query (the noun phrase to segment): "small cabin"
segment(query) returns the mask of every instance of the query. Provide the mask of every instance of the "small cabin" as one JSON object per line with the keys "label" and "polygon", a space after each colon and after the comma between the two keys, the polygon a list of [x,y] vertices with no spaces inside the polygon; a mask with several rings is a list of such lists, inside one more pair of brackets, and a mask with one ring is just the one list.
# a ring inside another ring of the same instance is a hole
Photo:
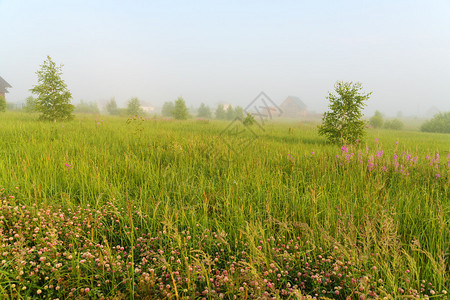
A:
{"label": "small cabin", "polygon": [[282,117],[294,118],[305,117],[307,114],[307,108],[306,106],[300,98],[293,96],[288,96],[280,106],[283,112]]}
{"label": "small cabin", "polygon": [[8,88],[9,88],[13,87],[0,76],[0,96],[4,98],[5,98],[5,94],[8,93],[7,87]]}

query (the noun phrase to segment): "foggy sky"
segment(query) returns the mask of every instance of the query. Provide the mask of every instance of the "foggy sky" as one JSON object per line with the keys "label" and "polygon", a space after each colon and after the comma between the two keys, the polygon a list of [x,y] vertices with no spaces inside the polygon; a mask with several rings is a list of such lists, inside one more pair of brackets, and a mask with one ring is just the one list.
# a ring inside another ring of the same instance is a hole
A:
{"label": "foggy sky", "polygon": [[288,95],[299,96],[311,110],[321,112],[327,109],[328,103],[325,98],[337,80],[361,82],[366,92],[373,91],[366,113],[370,114],[377,109],[394,116],[400,110],[406,115],[422,115],[433,106],[443,111],[450,111],[450,1],[223,1],[74,1],[70,0],[48,1],[0,0],[0,28],[2,33],[0,51],[0,75],[13,86],[7,96],[7,101],[20,103],[31,94],[28,90],[38,83],[35,73],[49,54],[57,64],[64,64],[63,77],[72,93],[74,104],[82,100],[104,103],[113,96],[122,107],[132,97],[136,96],[147,105],[159,106],[182,95],[188,105],[197,106],[202,102],[215,106],[220,102],[246,107],[262,90],[280,104]]}

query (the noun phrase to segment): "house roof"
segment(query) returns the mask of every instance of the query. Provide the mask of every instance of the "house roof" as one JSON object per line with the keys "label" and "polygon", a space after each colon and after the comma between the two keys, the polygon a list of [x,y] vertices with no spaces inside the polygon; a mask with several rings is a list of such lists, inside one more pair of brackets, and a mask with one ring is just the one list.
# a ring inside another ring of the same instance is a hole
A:
{"label": "house roof", "polygon": [[304,109],[306,109],[306,106],[300,98],[295,96],[288,96],[284,102],[288,101],[289,100],[290,100],[296,104],[299,108],[303,110]]}
{"label": "house roof", "polygon": [[0,92],[2,92],[7,93],[8,91],[7,92],[6,88],[10,88],[13,87],[0,76]]}

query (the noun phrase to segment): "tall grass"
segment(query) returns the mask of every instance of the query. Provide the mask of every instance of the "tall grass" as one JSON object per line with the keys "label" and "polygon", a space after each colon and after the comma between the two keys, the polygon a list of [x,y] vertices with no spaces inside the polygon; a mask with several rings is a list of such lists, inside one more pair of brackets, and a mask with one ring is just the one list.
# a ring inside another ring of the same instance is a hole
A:
{"label": "tall grass", "polygon": [[[96,255],[113,257],[112,253],[129,252],[123,262],[131,268],[116,271],[92,267],[75,274],[73,268],[66,269],[66,287],[48,295],[88,295],[95,297],[143,294],[164,297],[211,297],[239,295],[249,297],[258,296],[258,289],[249,287],[252,276],[265,285],[263,297],[289,297],[297,293],[333,297],[399,297],[403,295],[441,295],[448,286],[449,225],[450,141],[447,135],[379,130],[370,130],[365,141],[356,146],[343,148],[327,144],[318,136],[314,124],[267,124],[262,128],[252,127],[253,134],[238,124],[238,132],[224,132],[228,122],[112,118],[105,116],[81,116],[69,123],[38,123],[33,116],[15,113],[1,114],[0,165],[0,187],[4,187],[3,220],[17,216],[12,211],[17,205],[25,215],[36,216],[59,210],[87,218],[91,213],[102,225],[87,229],[85,222],[78,233],[69,226],[66,236],[59,234],[62,245],[75,234],[103,247]],[[5,262],[0,268],[5,288],[4,293],[16,296],[43,290],[46,280],[31,284],[16,278]],[[295,269],[301,270],[306,262],[317,265],[317,276],[311,271],[298,271],[309,275],[301,287],[301,278],[284,274],[277,278],[263,277],[264,272],[289,269],[282,265],[284,259],[291,261]],[[323,285],[320,270],[330,271],[344,261],[349,262],[352,270],[346,269],[348,281],[337,279],[334,290]],[[235,284],[211,295],[220,272],[238,264],[244,270],[241,277],[229,277]],[[142,271],[143,262],[136,249],[144,243],[152,255],[154,273]],[[1,225],[4,242],[0,250],[12,254],[9,240],[11,224],[4,220]],[[170,261],[171,254],[159,254],[158,250],[178,253],[194,262],[174,265]],[[197,285],[176,280],[178,276],[189,278],[191,266],[199,266]],[[301,252],[275,251],[291,241],[298,241]],[[103,278],[101,287],[89,281],[89,273]],[[80,256],[83,244],[77,243],[70,250]],[[159,240],[155,249],[147,239],[147,235]],[[160,289],[161,282],[167,281],[171,291]],[[78,281],[89,290],[73,289]],[[15,281],[28,288],[21,291]],[[33,247],[24,242],[23,248]],[[5,261],[14,257],[6,255]]]}

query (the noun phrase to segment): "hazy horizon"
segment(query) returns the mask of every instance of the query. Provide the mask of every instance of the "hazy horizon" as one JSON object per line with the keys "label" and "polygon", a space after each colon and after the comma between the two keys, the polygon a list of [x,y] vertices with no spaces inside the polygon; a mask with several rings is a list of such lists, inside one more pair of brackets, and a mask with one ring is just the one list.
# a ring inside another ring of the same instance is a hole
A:
{"label": "hazy horizon", "polygon": [[219,102],[246,107],[262,90],[277,103],[281,103],[289,94],[301,98],[310,111],[322,112],[327,110],[328,102],[326,96],[337,80],[361,82],[366,92],[374,92],[365,111],[369,115],[378,110],[393,116],[402,111],[404,115],[424,115],[431,107],[450,112],[450,1],[375,1],[371,2],[351,1],[336,2],[330,1],[304,2],[290,1],[199,1],[187,3],[180,1],[66,1],[44,1],[0,0],[0,26],[3,30],[3,45],[0,49],[0,75],[13,86],[6,95],[8,102],[23,103],[37,81],[35,73],[49,54],[58,65],[63,64],[63,78],[73,94],[73,104],[82,101],[104,103],[114,96],[121,107],[132,97],[138,97],[143,103],[157,107],[180,96],[184,98],[188,106],[197,106],[203,102],[214,108]]}

